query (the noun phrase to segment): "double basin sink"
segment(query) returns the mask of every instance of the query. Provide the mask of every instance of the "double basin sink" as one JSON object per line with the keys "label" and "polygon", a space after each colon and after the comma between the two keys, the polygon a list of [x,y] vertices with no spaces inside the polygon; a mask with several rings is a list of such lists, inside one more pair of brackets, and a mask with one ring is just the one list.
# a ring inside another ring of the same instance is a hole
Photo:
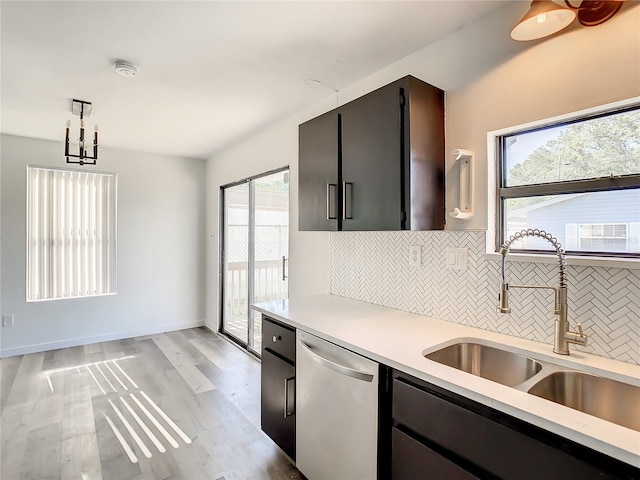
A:
{"label": "double basin sink", "polygon": [[640,432],[640,387],[592,374],[566,368],[562,366],[484,344],[465,340],[423,355],[428,359],[489,380],[508,386],[622,426],[635,430]]}

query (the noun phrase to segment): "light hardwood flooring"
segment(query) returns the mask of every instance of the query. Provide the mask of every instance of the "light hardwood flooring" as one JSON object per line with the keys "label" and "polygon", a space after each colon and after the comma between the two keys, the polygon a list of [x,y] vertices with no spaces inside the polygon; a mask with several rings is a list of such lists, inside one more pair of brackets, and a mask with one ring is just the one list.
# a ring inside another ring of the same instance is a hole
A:
{"label": "light hardwood flooring", "polygon": [[6,480],[38,479],[115,479],[203,479],[223,480],[304,479],[260,428],[260,363],[222,338],[203,328],[174,332],[1,359],[0,398],[1,479]]}

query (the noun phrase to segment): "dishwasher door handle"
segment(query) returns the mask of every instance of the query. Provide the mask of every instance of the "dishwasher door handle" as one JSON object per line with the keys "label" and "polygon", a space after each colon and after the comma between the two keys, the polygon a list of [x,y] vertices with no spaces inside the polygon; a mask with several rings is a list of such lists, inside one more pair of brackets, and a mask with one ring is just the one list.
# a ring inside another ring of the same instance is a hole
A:
{"label": "dishwasher door handle", "polygon": [[310,357],[312,359],[321,365],[343,375],[359,380],[368,382],[372,382],[374,378],[373,374],[362,372],[340,364],[326,358],[313,351],[311,347],[301,340],[298,340],[302,347],[306,350]]}

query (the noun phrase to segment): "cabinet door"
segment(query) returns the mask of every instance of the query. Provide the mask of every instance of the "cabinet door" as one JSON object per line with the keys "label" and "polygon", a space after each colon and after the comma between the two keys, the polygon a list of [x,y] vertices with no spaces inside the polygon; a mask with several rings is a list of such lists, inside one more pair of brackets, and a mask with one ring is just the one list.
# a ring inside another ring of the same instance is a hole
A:
{"label": "cabinet door", "polygon": [[[619,478],[639,478],[637,469],[551,433],[432,385],[400,373],[393,381],[393,423],[431,445],[437,446],[440,452],[454,462],[484,478],[547,480],[587,479],[600,480]],[[395,457],[392,462],[395,469]]]}
{"label": "cabinet door", "polygon": [[261,380],[261,421],[262,429],[291,459],[295,460],[295,367],[264,348],[262,353]]}
{"label": "cabinet door", "polygon": [[364,96],[346,105],[342,110],[342,194],[343,198],[342,219],[342,230],[400,230],[402,226],[402,153],[403,143],[401,138],[402,122],[402,112],[400,100],[400,85],[396,82]]}
{"label": "cabinet door", "polygon": [[451,461],[396,428],[392,428],[392,480],[435,480],[439,479],[454,480],[473,480],[478,478]]}
{"label": "cabinet door", "polygon": [[299,125],[299,195],[298,199],[299,213],[299,229],[317,231],[335,231],[339,229],[340,202],[339,175],[339,113],[333,111]]}

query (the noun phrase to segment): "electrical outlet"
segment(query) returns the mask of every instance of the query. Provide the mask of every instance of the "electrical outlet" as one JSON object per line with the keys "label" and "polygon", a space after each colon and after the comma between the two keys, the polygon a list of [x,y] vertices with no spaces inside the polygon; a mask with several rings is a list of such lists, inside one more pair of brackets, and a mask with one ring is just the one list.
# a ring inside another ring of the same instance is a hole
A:
{"label": "electrical outlet", "polygon": [[10,315],[2,315],[2,326],[5,327],[13,327],[14,325],[14,315],[12,314]]}
{"label": "electrical outlet", "polygon": [[421,246],[417,245],[411,245],[410,248],[409,252],[410,256],[409,265],[413,268],[417,268],[421,267]]}

